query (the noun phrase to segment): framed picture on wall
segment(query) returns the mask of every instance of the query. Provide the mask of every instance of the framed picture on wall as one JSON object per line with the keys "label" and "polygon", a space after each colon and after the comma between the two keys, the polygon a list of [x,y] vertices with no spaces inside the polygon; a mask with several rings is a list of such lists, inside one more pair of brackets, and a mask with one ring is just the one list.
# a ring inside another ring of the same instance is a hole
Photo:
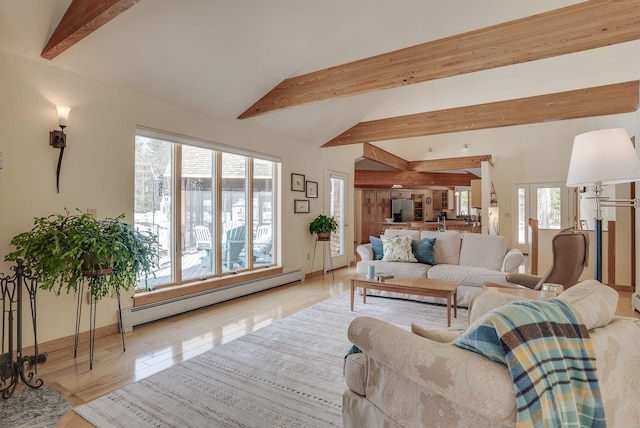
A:
{"label": "framed picture on wall", "polygon": [[293,191],[297,191],[304,192],[305,190],[305,176],[301,174],[293,173],[291,173],[291,190]]}
{"label": "framed picture on wall", "polygon": [[310,211],[310,201],[308,200],[294,200],[294,213],[309,213]]}
{"label": "framed picture on wall", "polygon": [[306,197],[309,198],[318,198],[318,182],[310,181],[306,181]]}

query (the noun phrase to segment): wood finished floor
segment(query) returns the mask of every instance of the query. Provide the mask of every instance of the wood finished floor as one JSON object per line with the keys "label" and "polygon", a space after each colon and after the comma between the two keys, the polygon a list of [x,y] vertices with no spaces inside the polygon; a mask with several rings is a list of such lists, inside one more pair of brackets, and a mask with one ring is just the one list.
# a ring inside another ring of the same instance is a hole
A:
{"label": "wood finished floor", "polygon": [[[354,268],[335,270],[335,280],[330,273],[323,277],[319,275],[302,283],[292,284],[219,304],[136,328],[125,336],[126,352],[122,352],[122,342],[119,334],[96,340],[93,370],[89,370],[87,345],[80,346],[77,358],[73,358],[73,348],[51,352],[46,363],[40,367],[39,374],[48,386],[55,390],[74,406],[85,403],[123,386],[151,375],[276,321],[349,289],[349,279],[355,272]],[[87,427],[93,426],[70,410],[57,426],[62,428]],[[631,292],[620,292],[618,315],[640,317],[640,313],[634,312],[630,306]]]}

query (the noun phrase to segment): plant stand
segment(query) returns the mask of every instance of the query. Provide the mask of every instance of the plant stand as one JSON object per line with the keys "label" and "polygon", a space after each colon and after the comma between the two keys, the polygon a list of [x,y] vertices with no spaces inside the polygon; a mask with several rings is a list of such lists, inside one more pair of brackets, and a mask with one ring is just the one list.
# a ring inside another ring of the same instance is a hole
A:
{"label": "plant stand", "polygon": [[[91,287],[89,287],[87,297],[89,304],[89,354],[90,370],[92,369],[94,356],[94,349],[97,308],[97,297],[91,293]],[[79,290],[77,304],[75,334],[74,351],[74,358],[76,358],[79,341],[80,325],[85,284],[83,281]],[[123,352],[126,351],[123,325],[122,318],[121,303],[119,287],[117,287],[116,292],[118,307],[118,316],[119,330],[121,334]],[[89,285],[93,281],[96,275],[88,276]],[[109,273],[113,275],[117,273]]]}
{"label": "plant stand", "polygon": [[330,238],[321,238],[316,235],[312,260],[311,264],[310,275],[313,276],[313,266],[316,254],[316,251],[318,242],[321,242],[323,246],[323,253],[322,257],[323,267],[323,276],[327,273],[326,267],[326,256],[328,252],[328,254],[331,270],[332,275],[332,279],[335,279],[333,269],[333,263],[331,258],[330,249],[330,242],[331,244]]}
{"label": "plant stand", "polygon": [[[30,388],[40,388],[44,382],[39,378],[34,378],[37,374],[37,365],[46,362],[47,353],[38,353],[36,313],[36,299],[37,283],[35,279],[24,276],[23,260],[17,259],[17,266],[10,268],[16,273],[11,276],[0,275],[0,288],[3,312],[2,325],[2,353],[0,357],[0,392],[3,399],[9,399],[13,394],[20,378]],[[34,355],[23,357],[22,341],[23,301],[23,283],[28,293],[33,329],[34,347],[35,351]],[[14,339],[17,344],[14,350]]]}

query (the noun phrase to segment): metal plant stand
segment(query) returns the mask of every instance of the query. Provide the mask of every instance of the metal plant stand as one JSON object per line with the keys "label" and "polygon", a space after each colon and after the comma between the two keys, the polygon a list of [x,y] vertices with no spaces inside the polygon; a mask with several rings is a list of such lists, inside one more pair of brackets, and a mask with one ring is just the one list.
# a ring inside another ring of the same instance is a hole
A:
{"label": "metal plant stand", "polygon": [[[92,369],[94,357],[95,330],[96,326],[97,305],[98,299],[91,292],[91,283],[97,275],[87,275],[89,286],[87,292],[87,296],[89,304],[89,354],[90,370]],[[74,347],[74,358],[76,358],[79,341],[80,327],[85,282],[83,282],[80,286],[77,303]],[[117,287],[116,292],[118,307],[118,319],[122,342],[123,352],[126,352],[122,316],[121,303],[119,287]],[[105,274],[117,275],[114,271],[109,273],[100,273],[100,275]]]}
{"label": "metal plant stand", "polygon": [[[11,268],[15,273],[11,276],[0,275],[0,287],[3,313],[2,322],[2,353],[0,357],[0,393],[3,399],[7,399],[12,396],[20,379],[28,386],[32,388],[39,388],[44,384],[43,380],[37,377],[37,365],[46,362],[47,353],[38,353],[36,309],[36,302],[37,280],[24,275],[23,261],[19,259],[16,266]],[[23,284],[28,292],[33,330],[34,346],[34,355],[23,357],[22,341],[23,303]]]}

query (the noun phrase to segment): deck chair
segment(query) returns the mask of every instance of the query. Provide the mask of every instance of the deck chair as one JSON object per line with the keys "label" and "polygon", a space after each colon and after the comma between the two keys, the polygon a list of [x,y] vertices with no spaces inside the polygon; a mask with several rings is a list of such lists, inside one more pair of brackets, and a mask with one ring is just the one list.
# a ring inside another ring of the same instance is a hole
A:
{"label": "deck chair", "polygon": [[225,232],[225,239],[223,242],[222,262],[228,271],[232,270],[234,264],[239,264],[240,266],[244,266],[244,262],[240,256],[244,249],[246,240],[246,226],[238,226]]}
{"label": "deck chair", "polygon": [[209,230],[206,226],[194,226],[193,230],[196,242],[196,246],[197,250],[211,249],[211,236]]}

